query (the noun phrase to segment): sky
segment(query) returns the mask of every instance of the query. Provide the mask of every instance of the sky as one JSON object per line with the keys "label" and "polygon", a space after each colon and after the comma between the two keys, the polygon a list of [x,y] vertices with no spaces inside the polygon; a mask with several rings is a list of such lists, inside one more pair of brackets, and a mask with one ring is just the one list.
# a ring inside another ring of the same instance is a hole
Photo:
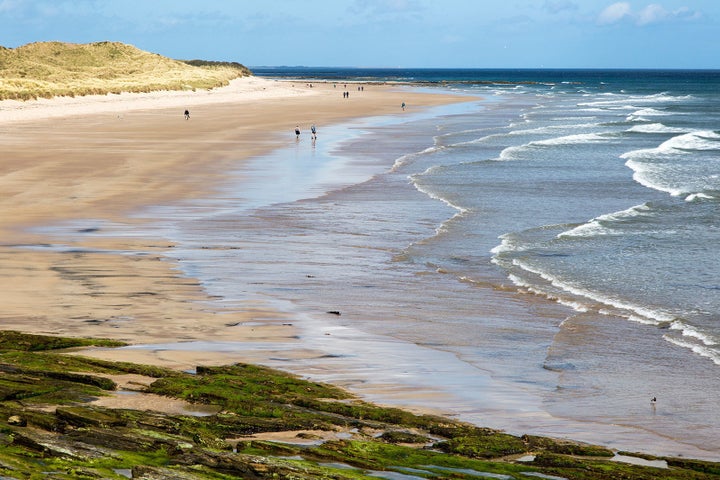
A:
{"label": "sky", "polygon": [[11,48],[38,41],[58,41],[76,43],[116,41],[176,59],[197,59],[238,62],[248,66],[325,66],[425,68],[637,68],[720,69],[720,0],[293,0],[0,0],[0,45]]}

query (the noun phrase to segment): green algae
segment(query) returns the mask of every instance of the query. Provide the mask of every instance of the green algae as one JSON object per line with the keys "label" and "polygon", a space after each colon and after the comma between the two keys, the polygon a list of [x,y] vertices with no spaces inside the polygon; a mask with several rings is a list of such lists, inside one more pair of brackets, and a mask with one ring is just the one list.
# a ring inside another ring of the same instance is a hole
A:
{"label": "green algae", "polygon": [[[648,459],[666,461],[668,469],[611,462],[614,452],[603,447],[528,435],[520,437],[435,416],[417,415],[395,408],[386,408],[362,402],[337,387],[305,381],[289,374],[258,366],[242,364],[219,367],[198,367],[196,375],[132,363],[104,361],[58,352],[81,345],[98,345],[97,339],[52,339],[13,332],[0,338],[0,477],[13,479],[126,478],[129,471],[134,478],[213,479],[350,479],[391,478],[392,472],[417,478],[492,478],[525,479],[535,475],[573,480],[626,479],[694,480],[720,478],[720,464],[695,460],[642,456]],[[108,375],[138,373],[155,379],[145,392],[217,407],[217,413],[201,417],[143,410],[100,407],[89,402],[118,388]],[[313,440],[297,443],[252,439],[248,435],[266,432],[292,432],[311,431],[300,438]],[[534,455],[532,462],[515,462],[516,457]]]}
{"label": "green algae", "polygon": [[4,350],[17,351],[28,351],[33,352],[54,350],[77,347],[97,346],[112,347],[126,346],[126,343],[114,340],[104,339],[73,338],[49,336],[45,335],[29,335],[15,331],[0,331],[0,351]]}

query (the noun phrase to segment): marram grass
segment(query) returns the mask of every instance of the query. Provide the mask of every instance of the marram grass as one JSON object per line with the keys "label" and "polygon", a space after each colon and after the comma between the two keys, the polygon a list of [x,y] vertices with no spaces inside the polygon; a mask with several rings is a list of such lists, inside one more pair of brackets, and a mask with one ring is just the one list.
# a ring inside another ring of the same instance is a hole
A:
{"label": "marram grass", "polygon": [[71,97],[98,94],[118,94],[124,92],[139,93],[166,90],[185,90],[210,89],[227,85],[230,80],[252,74],[242,64],[225,62],[179,61],[141,50],[133,46],[116,42],[100,42],[88,44],[74,44],[58,42],[39,42],[12,49],[0,47],[0,100],[24,100],[62,96]]}

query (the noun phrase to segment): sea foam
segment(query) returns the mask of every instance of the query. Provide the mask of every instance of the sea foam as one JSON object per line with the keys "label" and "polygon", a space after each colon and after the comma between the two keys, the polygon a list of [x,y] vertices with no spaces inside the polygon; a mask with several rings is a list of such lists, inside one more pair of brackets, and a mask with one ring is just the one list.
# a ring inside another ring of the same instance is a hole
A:
{"label": "sea foam", "polygon": [[720,353],[716,350],[707,346],[687,341],[681,338],[674,337],[666,334],[663,338],[670,343],[680,347],[686,348],[699,355],[713,361],[716,365],[720,365]]}
{"label": "sea foam", "polygon": [[583,134],[578,134],[556,137],[543,140],[532,141],[522,145],[506,147],[499,155],[499,160],[513,160],[518,158],[518,154],[528,150],[539,147],[551,147],[602,143],[611,141],[610,133],[585,133]]}
{"label": "sea foam", "polygon": [[[640,317],[643,323],[657,325],[675,320],[674,316],[668,312],[631,303],[630,302],[595,292],[589,289],[571,284],[550,273],[531,266],[522,260],[514,259],[513,265],[539,277],[558,289],[581,299],[583,298],[612,309],[612,314],[620,316],[629,320]],[[546,297],[557,301],[557,295],[545,291]],[[533,286],[535,293],[540,293],[540,285]],[[599,313],[610,310],[599,307],[595,307]],[[584,304],[578,301],[574,304]],[[584,307],[589,308],[589,304]]]}
{"label": "sea foam", "polygon": [[609,224],[644,215],[650,210],[647,204],[641,204],[622,211],[606,214],[593,218],[588,222],[578,226],[569,231],[563,232],[557,235],[558,238],[569,237],[593,237],[603,235],[626,235],[627,231],[617,231],[607,225]]}
{"label": "sea foam", "polygon": [[642,133],[648,133],[652,134],[659,133],[686,133],[687,130],[679,128],[667,126],[661,123],[649,123],[651,124],[636,125],[627,130],[627,132]]}

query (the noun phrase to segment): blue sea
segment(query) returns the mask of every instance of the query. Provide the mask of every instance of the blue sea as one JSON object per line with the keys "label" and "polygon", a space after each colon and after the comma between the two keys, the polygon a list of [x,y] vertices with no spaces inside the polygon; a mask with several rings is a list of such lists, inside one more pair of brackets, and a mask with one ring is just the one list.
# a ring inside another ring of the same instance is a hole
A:
{"label": "blue sea", "polygon": [[[272,152],[243,165],[217,198],[153,209],[160,234],[178,243],[172,254],[187,275],[200,279],[209,294],[227,309],[260,302],[289,313],[302,331],[302,348],[321,353],[298,360],[267,344],[266,363],[312,377],[339,383],[375,401],[439,409],[463,419],[513,432],[564,436],[638,451],[720,458],[720,217],[720,71],[347,69],[339,68],[257,68],[252,69],[258,77],[348,83],[353,98],[381,83],[393,83],[398,91],[398,114],[319,126],[317,142],[291,135]],[[402,112],[403,91],[418,90],[464,96],[465,102],[425,109],[409,104]]]}

